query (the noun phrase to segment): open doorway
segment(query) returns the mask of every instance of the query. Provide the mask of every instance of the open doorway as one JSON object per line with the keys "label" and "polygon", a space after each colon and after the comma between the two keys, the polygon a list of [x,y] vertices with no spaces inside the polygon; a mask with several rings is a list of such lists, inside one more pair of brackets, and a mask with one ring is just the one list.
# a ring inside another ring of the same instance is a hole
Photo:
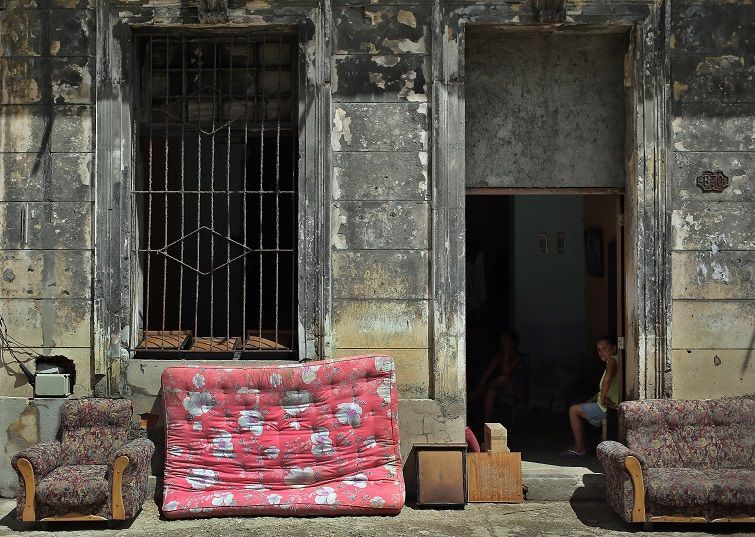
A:
{"label": "open doorway", "polygon": [[[596,354],[595,342],[604,336],[615,340],[622,335],[623,287],[620,275],[622,271],[621,195],[615,193],[595,194],[487,194],[471,189],[466,202],[467,353],[468,421],[477,433],[481,433],[487,406],[488,420],[502,423],[508,428],[511,447],[524,452],[529,459],[551,460],[558,450],[572,443],[567,413],[569,405],[590,399],[597,391],[604,366]],[[502,337],[516,342],[519,364],[515,371],[507,372],[511,382],[497,391],[491,406],[489,393],[480,393],[478,388],[495,355],[502,353]],[[597,441],[601,430],[591,431]]]}
{"label": "open doorway", "polygon": [[[468,422],[481,433],[487,400],[490,421],[500,421],[509,428],[510,447],[522,451],[524,460],[560,464],[555,454],[573,445],[567,411],[571,404],[584,402],[596,394],[604,366],[596,354],[596,340],[605,336],[614,339],[623,335],[623,254],[620,216],[624,193],[635,195],[626,178],[633,176],[633,121],[628,113],[634,106],[631,92],[634,60],[628,27],[468,25],[465,40],[465,154],[466,214]],[[516,380],[492,401],[477,388],[494,354],[516,340],[521,363],[516,372],[505,375]],[[587,426],[597,441],[602,430]]]}

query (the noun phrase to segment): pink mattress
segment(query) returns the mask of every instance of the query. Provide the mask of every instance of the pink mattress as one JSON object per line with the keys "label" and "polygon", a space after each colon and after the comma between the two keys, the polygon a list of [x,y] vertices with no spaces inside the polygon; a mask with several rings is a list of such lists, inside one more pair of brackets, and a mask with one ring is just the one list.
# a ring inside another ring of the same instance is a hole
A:
{"label": "pink mattress", "polygon": [[396,514],[404,505],[404,485],[401,467],[394,362],[386,356],[362,356],[327,362],[314,362],[276,367],[169,367],[162,374],[162,389],[166,423],[166,449],[163,512],[170,519],[217,516],[254,515],[277,515]]}

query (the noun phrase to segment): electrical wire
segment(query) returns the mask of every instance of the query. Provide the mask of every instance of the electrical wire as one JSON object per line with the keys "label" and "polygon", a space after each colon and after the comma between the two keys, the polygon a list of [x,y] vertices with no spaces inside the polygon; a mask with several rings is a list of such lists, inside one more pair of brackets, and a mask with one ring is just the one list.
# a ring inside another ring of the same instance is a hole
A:
{"label": "electrical wire", "polygon": [[[1,314],[0,317],[0,357],[3,353],[3,351],[7,352],[19,365],[31,386],[35,385],[35,376],[22,361],[18,358],[18,354],[36,358],[42,357],[42,355],[31,348],[19,342],[8,334],[8,326]],[[3,358],[3,363],[6,363]],[[19,348],[23,350],[16,350]]]}

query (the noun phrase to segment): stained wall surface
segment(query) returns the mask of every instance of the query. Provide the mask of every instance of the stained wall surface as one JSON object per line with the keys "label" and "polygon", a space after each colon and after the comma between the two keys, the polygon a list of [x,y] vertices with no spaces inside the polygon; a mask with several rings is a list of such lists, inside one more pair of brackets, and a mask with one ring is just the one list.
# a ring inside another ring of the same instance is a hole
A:
{"label": "stained wall surface", "polygon": [[624,56],[628,37],[623,33],[589,35],[565,32],[512,30],[470,26],[466,37],[466,185],[472,187],[623,187],[625,178],[624,164],[625,120]]}
{"label": "stained wall surface", "polygon": [[[680,0],[672,3],[672,32],[670,40],[672,87],[672,149],[670,165],[672,216],[672,376],[673,396],[680,398],[705,398],[727,396],[755,395],[755,164],[755,10],[749,1],[715,3]],[[703,171],[721,171],[728,177],[729,185],[722,193],[706,193],[696,186],[696,179]]]}
{"label": "stained wall surface", "polygon": [[402,397],[418,399],[428,398],[430,391],[430,309],[429,292],[430,210],[429,155],[430,13],[429,4],[362,6],[360,1],[334,7],[332,58],[332,126],[333,176],[332,201],[332,352],[335,357],[368,352],[383,352],[395,356]]}
{"label": "stained wall surface", "polygon": [[[55,0],[37,8],[37,2],[4,2],[0,14],[0,312],[8,326],[8,333],[32,353],[67,356],[75,362],[77,373],[75,394],[88,394],[91,388],[92,250],[93,239],[92,214],[94,66],[94,41],[95,19],[93,5],[83,0],[75,1]],[[5,353],[0,383],[0,396],[32,396],[32,390],[15,363]],[[21,358],[34,367],[30,355],[20,354]]]}

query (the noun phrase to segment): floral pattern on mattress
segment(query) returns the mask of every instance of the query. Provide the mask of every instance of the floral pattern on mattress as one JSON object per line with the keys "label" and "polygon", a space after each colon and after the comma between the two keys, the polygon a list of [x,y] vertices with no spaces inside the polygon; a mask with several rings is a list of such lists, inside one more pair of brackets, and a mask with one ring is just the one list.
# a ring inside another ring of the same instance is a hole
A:
{"label": "floral pattern on mattress", "polygon": [[165,370],[162,380],[167,442],[163,511],[167,519],[230,515],[259,514],[279,515],[396,514],[405,503],[399,444],[395,367],[392,359],[385,356],[361,356],[333,361],[274,367],[173,367]]}

